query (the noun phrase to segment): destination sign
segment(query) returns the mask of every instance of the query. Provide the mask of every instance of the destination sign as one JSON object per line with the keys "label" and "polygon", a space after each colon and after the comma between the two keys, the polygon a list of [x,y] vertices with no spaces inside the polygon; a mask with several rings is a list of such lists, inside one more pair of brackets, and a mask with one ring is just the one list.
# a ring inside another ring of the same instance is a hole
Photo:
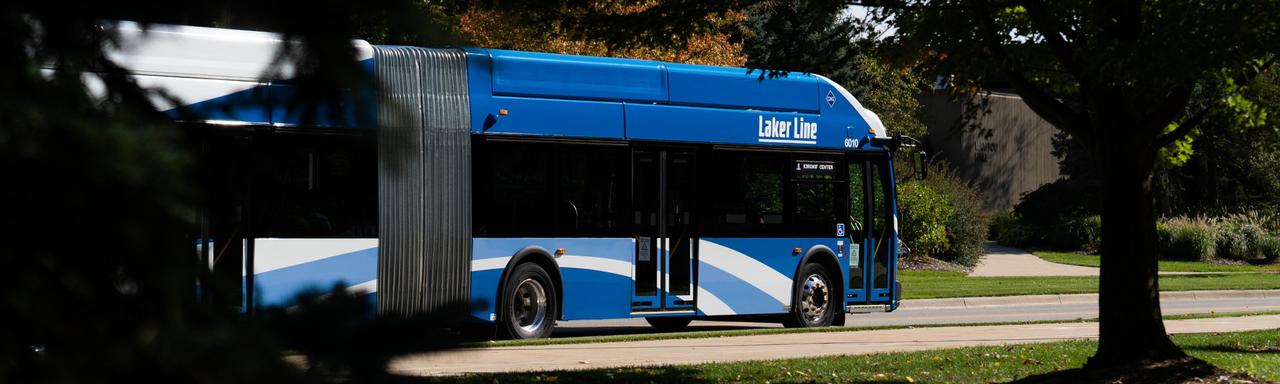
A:
{"label": "destination sign", "polygon": [[832,180],[836,178],[836,171],[835,162],[831,161],[801,160],[796,160],[794,167],[796,179],[817,180]]}

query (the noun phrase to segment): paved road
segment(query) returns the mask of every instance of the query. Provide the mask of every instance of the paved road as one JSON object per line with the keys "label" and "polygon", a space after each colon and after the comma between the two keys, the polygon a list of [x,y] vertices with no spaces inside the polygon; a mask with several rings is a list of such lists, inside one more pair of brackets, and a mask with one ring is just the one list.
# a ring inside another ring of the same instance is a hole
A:
{"label": "paved road", "polygon": [[[1040,342],[1097,337],[1097,323],[1074,323],[922,328],[828,333],[811,333],[629,342],[467,349],[442,353],[411,355],[391,362],[390,369],[396,373],[418,375],[443,375],[478,372],[494,372],[579,369],[647,365],[664,365],[806,357],[824,355],[864,354],[898,351],[912,351],[966,346]],[[1193,333],[1269,329],[1280,326],[1280,315],[1165,321],[1169,333]]]}
{"label": "paved road", "polygon": [[[969,299],[969,306],[958,300],[907,300],[896,312],[847,315],[846,326],[857,326],[944,324],[1088,319],[1097,317],[1096,295],[1041,295],[1005,298],[1006,301],[1022,300],[1024,304],[992,302],[988,299],[977,300]],[[1224,292],[1220,295],[1200,295],[1207,298],[1197,298],[1186,292],[1166,293],[1162,300],[1162,310],[1168,315],[1194,313],[1280,311],[1280,290]],[[557,324],[555,337],[646,333],[653,332],[646,322],[640,319],[623,320],[563,321]],[[696,321],[690,325],[690,330],[750,329],[781,326],[772,323],[718,322]],[[1217,298],[1213,296],[1237,296]]]}

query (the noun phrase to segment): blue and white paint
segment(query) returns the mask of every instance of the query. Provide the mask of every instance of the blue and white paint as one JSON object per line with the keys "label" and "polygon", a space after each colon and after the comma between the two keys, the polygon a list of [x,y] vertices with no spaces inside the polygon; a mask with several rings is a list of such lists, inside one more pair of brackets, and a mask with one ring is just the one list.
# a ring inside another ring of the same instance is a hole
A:
{"label": "blue and white paint", "polygon": [[[630,301],[635,279],[634,259],[635,243],[634,238],[478,238],[473,240],[471,318],[488,323],[496,319],[500,284],[514,257],[531,248],[553,254],[560,248],[566,253],[552,258],[559,270],[549,272],[560,276],[563,283],[563,319],[571,320],[633,317]],[[803,257],[792,252],[797,247],[807,250],[817,245],[834,245],[839,239],[814,238],[810,239],[710,238],[698,241],[698,273],[695,278],[697,315],[707,316],[785,313],[791,304],[793,279]],[[373,293],[377,292],[377,239],[255,239],[254,295],[257,306],[288,305],[297,294],[310,290],[327,290],[335,284],[344,284],[353,292]],[[849,259],[841,257],[842,270],[847,268]]]}
{"label": "blue and white paint", "polygon": [[375,294],[377,287],[377,239],[290,239],[262,238],[254,240],[254,262],[252,268],[254,279],[254,302],[257,307],[289,305],[299,293],[319,290],[326,291],[336,284],[345,285],[350,292]]}
{"label": "blue and white paint", "polygon": [[[305,122],[318,127],[371,127],[374,98],[372,88],[353,90],[349,101],[335,106],[328,105],[300,106],[296,101],[296,92],[290,82],[297,74],[296,64],[290,60],[281,60],[281,50],[296,42],[285,41],[279,33],[169,25],[152,25],[145,29],[136,23],[120,22],[115,25],[121,44],[107,52],[109,58],[130,71],[141,87],[164,92],[149,95],[157,110],[164,111],[174,119],[225,125],[258,125],[295,126]],[[352,40],[357,58],[371,74],[373,69],[373,47],[365,41]],[[85,74],[90,90],[102,93],[94,74]],[[328,113],[335,108],[341,113]],[[370,112],[361,117],[357,112]]]}
{"label": "blue and white paint", "polygon": [[633,285],[633,264],[635,241],[631,238],[475,238],[473,242],[472,271],[472,302],[471,315],[475,320],[494,321],[497,315],[498,290],[504,273],[513,258],[526,248],[535,247],[554,255],[556,249],[564,249],[565,254],[553,258],[559,269],[563,284],[563,319],[570,320],[619,318],[630,317],[630,295]]}
{"label": "blue and white paint", "polygon": [[[844,239],[808,238],[705,238],[699,241],[698,303],[699,314],[708,316],[719,315],[769,314],[786,313],[792,304],[793,282],[805,254],[814,247],[821,245],[833,250],[838,249],[836,243]],[[832,279],[842,279],[848,268],[848,258],[837,257],[841,271],[833,271]],[[801,253],[793,253],[796,248],[802,249]]]}

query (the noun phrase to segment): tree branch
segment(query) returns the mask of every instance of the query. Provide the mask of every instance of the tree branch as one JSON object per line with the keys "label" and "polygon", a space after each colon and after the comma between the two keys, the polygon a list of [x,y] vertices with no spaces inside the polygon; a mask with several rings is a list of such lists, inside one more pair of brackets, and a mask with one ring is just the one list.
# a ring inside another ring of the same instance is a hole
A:
{"label": "tree branch", "polygon": [[[1154,140],[1155,148],[1161,148],[1180,139],[1202,124],[1203,121],[1212,110],[1220,105],[1220,101],[1214,101],[1179,125],[1176,129],[1168,133],[1159,136]],[[1280,55],[1272,55],[1258,69],[1238,78],[1239,84],[1249,84],[1260,75],[1275,64]],[[1189,90],[1186,98],[1190,97]]]}
{"label": "tree branch", "polygon": [[1218,103],[1215,102],[1201,110],[1187,120],[1180,124],[1177,128],[1170,132],[1157,137],[1154,142],[1154,148],[1159,149],[1164,147],[1180,139],[1190,133],[1191,131],[1200,126],[1203,121],[1209,113]]}
{"label": "tree branch", "polygon": [[1002,39],[995,26],[995,22],[984,0],[974,0],[974,7],[978,12],[979,23],[984,34],[983,40],[986,44],[987,48],[995,58],[1001,70],[1030,108],[1046,120],[1091,146],[1094,141],[1094,134],[1089,129],[1086,118],[1032,83],[1012,66],[1013,64],[1001,43]]}
{"label": "tree branch", "polygon": [[1179,86],[1174,89],[1159,103],[1153,108],[1147,112],[1148,121],[1156,124],[1145,129],[1156,130],[1155,135],[1161,135],[1164,126],[1156,126],[1162,122],[1166,122],[1175,118],[1186,109],[1186,105],[1192,95],[1192,88],[1187,86]]}
{"label": "tree branch", "polygon": [[1084,82],[1086,74],[1076,59],[1076,51],[1062,36],[1062,27],[1055,18],[1053,18],[1043,1],[1030,1],[1026,7],[1031,20],[1038,31],[1045,39],[1050,49],[1067,70],[1077,78]]}

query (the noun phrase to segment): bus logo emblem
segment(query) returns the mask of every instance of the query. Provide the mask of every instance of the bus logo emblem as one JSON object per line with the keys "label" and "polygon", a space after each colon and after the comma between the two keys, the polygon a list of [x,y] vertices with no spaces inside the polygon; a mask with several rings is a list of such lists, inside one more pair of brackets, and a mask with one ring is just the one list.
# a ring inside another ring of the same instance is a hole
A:
{"label": "bus logo emblem", "polygon": [[834,105],[836,102],[836,98],[834,94],[830,89],[827,94],[825,99],[830,107],[834,107]]}

